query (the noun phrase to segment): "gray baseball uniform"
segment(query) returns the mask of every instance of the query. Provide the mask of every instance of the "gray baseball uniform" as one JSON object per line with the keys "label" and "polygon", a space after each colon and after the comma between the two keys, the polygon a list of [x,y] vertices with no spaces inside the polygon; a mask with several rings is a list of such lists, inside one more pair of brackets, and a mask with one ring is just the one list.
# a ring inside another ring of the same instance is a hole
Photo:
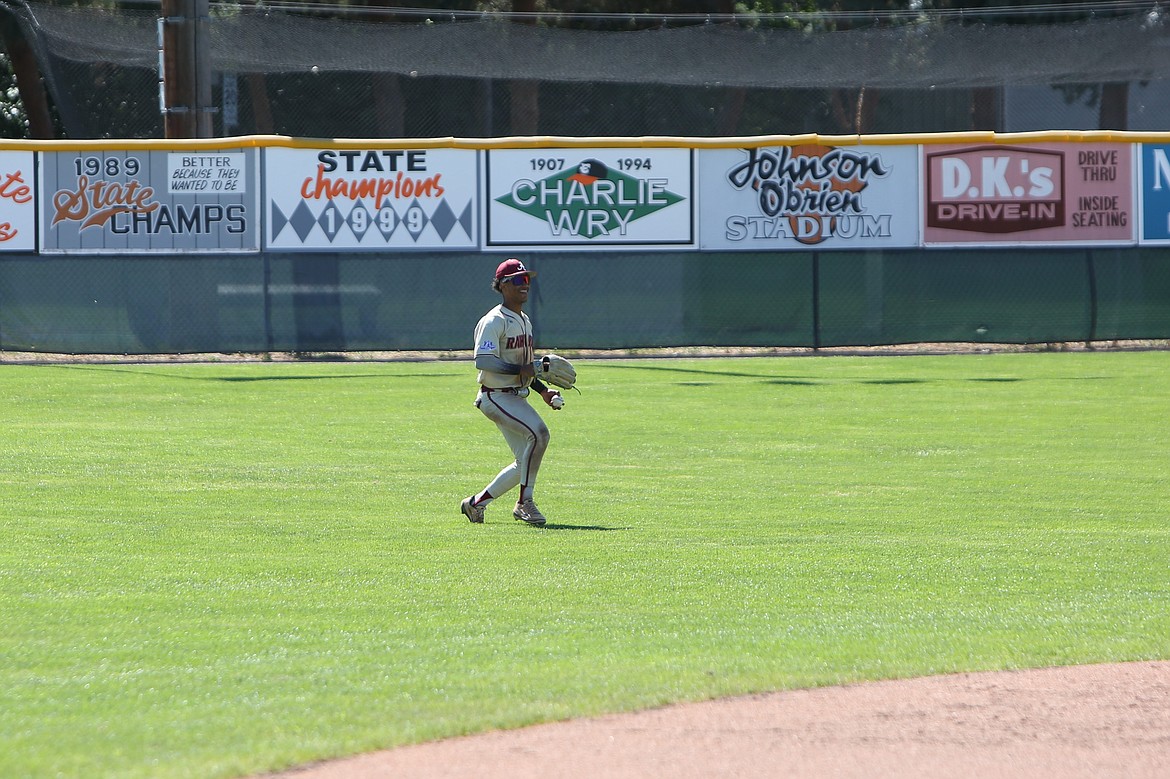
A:
{"label": "gray baseball uniform", "polygon": [[520,500],[530,500],[550,437],[549,429],[541,417],[528,401],[529,381],[523,381],[518,373],[500,373],[501,369],[533,363],[534,357],[534,342],[530,320],[524,312],[516,312],[499,305],[488,311],[475,328],[475,355],[481,389],[474,404],[497,425],[515,456],[515,461],[503,469],[487,487],[486,492],[493,498],[499,497],[517,485],[522,487]]}

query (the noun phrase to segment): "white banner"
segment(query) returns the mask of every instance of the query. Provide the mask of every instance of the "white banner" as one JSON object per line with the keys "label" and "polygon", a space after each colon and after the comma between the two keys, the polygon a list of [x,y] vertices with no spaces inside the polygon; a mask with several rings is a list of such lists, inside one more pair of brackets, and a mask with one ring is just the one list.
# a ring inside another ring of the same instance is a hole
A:
{"label": "white banner", "polygon": [[477,194],[479,185],[477,151],[453,149],[300,149],[270,148],[265,155],[267,213],[266,248],[310,251],[412,249],[478,249]]}
{"label": "white banner", "polygon": [[917,146],[845,147],[805,145],[741,149],[710,149],[698,151],[700,191],[700,249],[767,251],[781,249],[803,250],[910,247],[919,245]]}
{"label": "white banner", "polygon": [[692,150],[684,149],[619,148],[615,149],[560,149],[514,149],[490,150],[487,154],[487,247],[504,246],[583,249],[627,246],[671,248],[694,247]]}
{"label": "white banner", "polygon": [[36,229],[36,199],[33,187],[35,176],[33,151],[0,151],[0,251],[32,251],[37,247]]}

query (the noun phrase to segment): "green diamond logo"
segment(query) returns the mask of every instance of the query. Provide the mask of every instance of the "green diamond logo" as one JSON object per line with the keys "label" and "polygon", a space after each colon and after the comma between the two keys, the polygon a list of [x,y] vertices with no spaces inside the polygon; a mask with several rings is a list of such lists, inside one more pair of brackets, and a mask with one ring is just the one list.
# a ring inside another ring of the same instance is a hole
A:
{"label": "green diamond logo", "polygon": [[682,201],[683,197],[666,189],[667,179],[637,178],[612,170],[598,160],[590,159],[582,162],[572,169],[554,174],[542,180],[516,182],[509,194],[496,198],[497,202],[518,210],[547,223],[553,236],[564,236],[589,239],[611,236],[625,236],[632,222]]}

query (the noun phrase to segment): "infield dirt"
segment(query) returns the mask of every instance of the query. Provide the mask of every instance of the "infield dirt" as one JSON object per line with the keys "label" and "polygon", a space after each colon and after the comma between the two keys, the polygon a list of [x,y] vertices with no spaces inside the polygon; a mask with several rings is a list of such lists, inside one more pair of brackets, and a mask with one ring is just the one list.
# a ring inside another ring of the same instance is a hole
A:
{"label": "infield dirt", "polygon": [[657,777],[810,777],[932,779],[955,777],[1012,777],[1016,779],[1151,779],[1170,776],[1170,662],[1137,662],[1002,672],[970,673],[774,693],[665,707],[636,713],[568,721],[428,743],[298,768],[268,779],[341,779],[475,777],[482,779],[625,779]]}

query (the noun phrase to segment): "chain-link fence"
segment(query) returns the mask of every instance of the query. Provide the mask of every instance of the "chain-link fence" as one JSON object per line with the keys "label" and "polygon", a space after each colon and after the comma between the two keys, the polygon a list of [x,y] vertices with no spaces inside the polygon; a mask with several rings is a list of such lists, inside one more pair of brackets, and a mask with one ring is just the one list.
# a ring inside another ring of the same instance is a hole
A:
{"label": "chain-link fence", "polygon": [[[1033,343],[1170,337],[1170,266],[1164,250],[1118,248],[1086,250],[1004,250],[765,253],[644,253],[625,251],[524,255],[539,273],[528,309],[545,348],[617,348],[698,345],[821,347],[929,342]],[[473,322],[500,299],[488,286],[498,257],[446,253],[387,256],[295,255],[160,257],[0,257],[0,349],[68,353],[139,353],[373,350],[470,350]]]}

